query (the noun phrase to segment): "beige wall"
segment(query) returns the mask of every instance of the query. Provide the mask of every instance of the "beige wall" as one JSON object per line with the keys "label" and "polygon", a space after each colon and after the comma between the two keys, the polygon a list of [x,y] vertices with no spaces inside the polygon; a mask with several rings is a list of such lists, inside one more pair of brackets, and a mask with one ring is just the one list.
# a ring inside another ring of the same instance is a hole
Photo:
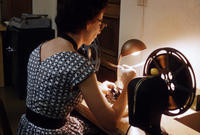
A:
{"label": "beige wall", "polygon": [[[142,61],[146,60],[147,56],[154,50],[161,47],[172,47],[182,52],[188,59],[192,65],[196,75],[197,83],[198,88],[200,88],[200,64],[199,59],[200,55],[200,37],[199,39],[200,31],[200,19],[199,15],[200,11],[200,1],[198,0],[146,0],[146,7],[138,6],[138,0],[121,0],[120,26],[120,37],[119,41],[120,49],[122,44],[127,40],[131,38],[136,38],[140,39],[147,45],[147,49],[139,56],[134,57],[132,56],[126,57],[122,59],[123,63],[128,63],[131,65],[136,64]],[[53,28],[55,28],[54,20],[56,13],[56,0],[33,0],[33,14],[48,14],[52,20],[53,24]],[[143,66],[137,68],[138,74],[142,76]]]}
{"label": "beige wall", "polygon": [[[119,42],[120,46],[127,40],[131,38],[138,38],[145,42],[148,48],[142,53],[141,57],[135,58],[132,56],[126,59],[126,63],[133,64],[137,64],[139,59],[140,61],[145,60],[150,53],[154,50],[161,47],[172,47],[180,51],[185,55],[192,65],[196,76],[197,82],[197,87],[200,88],[200,59],[199,61],[200,55],[200,16],[199,18],[200,10],[200,1],[198,0],[148,0],[145,7],[141,6],[137,6],[138,0],[122,0],[121,3],[120,29],[120,38]],[[142,76],[143,66],[138,69],[140,75]]]}
{"label": "beige wall", "polygon": [[56,6],[57,6],[56,4],[57,0],[33,0],[33,14],[48,14],[48,17],[51,18],[52,22],[52,26],[54,30],[56,28],[54,18],[55,20],[56,12]]}

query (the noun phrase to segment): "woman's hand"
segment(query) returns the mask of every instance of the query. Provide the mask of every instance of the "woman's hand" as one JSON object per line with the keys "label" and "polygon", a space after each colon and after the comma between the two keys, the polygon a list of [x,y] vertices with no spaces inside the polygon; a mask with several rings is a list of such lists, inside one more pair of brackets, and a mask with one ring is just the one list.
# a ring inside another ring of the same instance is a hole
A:
{"label": "woman's hand", "polygon": [[129,66],[125,65],[124,65],[120,67],[120,72],[121,70],[122,74],[120,78],[121,82],[122,82],[124,87],[127,87],[128,83],[135,77],[136,77],[136,70],[133,68]]}
{"label": "woman's hand", "polygon": [[99,86],[100,88],[104,94],[107,94],[108,91],[112,89],[115,89],[116,87],[115,83],[109,81],[105,81],[100,85]]}

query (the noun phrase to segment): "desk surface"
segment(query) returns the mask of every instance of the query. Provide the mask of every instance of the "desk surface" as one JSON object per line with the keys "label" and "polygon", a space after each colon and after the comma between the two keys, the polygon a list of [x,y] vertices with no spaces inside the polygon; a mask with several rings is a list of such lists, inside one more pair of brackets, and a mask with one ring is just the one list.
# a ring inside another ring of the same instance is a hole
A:
{"label": "desk surface", "polygon": [[[195,113],[196,112],[190,109],[188,111],[181,115],[175,117],[165,116],[167,115],[162,115],[161,123],[161,127],[165,129],[169,135],[200,135],[200,133],[195,130],[191,129],[193,128],[188,127],[185,125],[175,120],[174,118],[181,117],[182,117],[189,114]],[[89,110],[84,100],[77,108],[76,110],[78,111],[85,117],[91,121],[99,127],[101,128],[90,111]],[[127,130],[129,126],[128,120],[128,116],[124,116],[121,120],[119,125],[118,126],[118,130],[121,135],[125,135]]]}
{"label": "desk surface", "polygon": [[3,52],[2,37],[2,33],[1,32],[6,31],[6,27],[4,25],[0,24],[0,83],[0,87],[4,87],[4,79],[3,64]]}
{"label": "desk surface", "polygon": [[0,31],[6,31],[6,26],[4,26],[4,25],[0,23]]}

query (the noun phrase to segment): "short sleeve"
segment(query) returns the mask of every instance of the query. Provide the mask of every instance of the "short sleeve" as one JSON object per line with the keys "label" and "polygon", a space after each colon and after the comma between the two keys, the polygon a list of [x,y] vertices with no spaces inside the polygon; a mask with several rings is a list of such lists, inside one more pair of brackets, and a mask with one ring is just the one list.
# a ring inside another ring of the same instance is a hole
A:
{"label": "short sleeve", "polygon": [[93,66],[89,60],[82,56],[78,54],[74,53],[74,55],[75,55],[73,60],[73,64],[70,71],[69,71],[71,75],[71,77],[70,82],[71,86],[75,86],[80,83],[86,79],[94,72],[95,72],[95,70]]}

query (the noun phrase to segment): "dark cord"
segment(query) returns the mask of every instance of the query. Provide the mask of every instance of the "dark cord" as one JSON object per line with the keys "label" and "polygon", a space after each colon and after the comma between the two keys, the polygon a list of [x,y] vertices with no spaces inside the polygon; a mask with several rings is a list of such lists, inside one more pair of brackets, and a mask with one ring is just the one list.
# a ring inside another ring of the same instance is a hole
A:
{"label": "dark cord", "polygon": [[128,135],[128,131],[130,130],[131,126],[132,125],[130,125],[127,130],[126,133],[126,135]]}

